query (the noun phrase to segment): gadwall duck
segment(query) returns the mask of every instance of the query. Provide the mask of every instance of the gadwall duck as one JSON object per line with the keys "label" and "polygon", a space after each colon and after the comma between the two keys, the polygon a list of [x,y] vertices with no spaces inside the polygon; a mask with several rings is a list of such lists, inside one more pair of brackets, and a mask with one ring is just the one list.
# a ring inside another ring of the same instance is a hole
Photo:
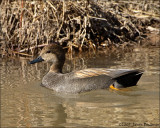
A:
{"label": "gadwall duck", "polygon": [[72,72],[63,74],[62,71],[63,66],[65,61],[65,53],[63,49],[60,45],[54,44],[50,44],[46,46],[42,49],[42,50],[39,57],[31,61],[30,64],[32,64],[43,61],[49,62],[53,63],[52,64],[48,73],[43,77],[42,81],[42,85],[53,90],[57,92],[74,93],[78,93],[86,91],[94,90],[99,89],[110,88],[118,90],[124,88],[128,87],[135,86],[142,75],[144,71],[138,70],[127,70],[129,69],[114,70],[103,68],[91,68]]}

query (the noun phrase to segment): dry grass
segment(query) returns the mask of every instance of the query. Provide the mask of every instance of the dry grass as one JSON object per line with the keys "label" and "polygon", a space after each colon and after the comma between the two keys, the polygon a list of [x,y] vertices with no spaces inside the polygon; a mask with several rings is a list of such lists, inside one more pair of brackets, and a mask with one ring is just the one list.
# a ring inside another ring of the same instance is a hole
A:
{"label": "dry grass", "polygon": [[159,7],[158,1],[143,1],[139,2],[135,1],[127,1],[121,0],[112,2],[99,0],[79,0],[75,1],[65,0],[44,0],[33,1],[23,0],[19,1],[11,0],[2,0],[1,7],[1,36],[0,44],[1,50],[1,54],[5,54],[20,53],[27,56],[34,55],[38,48],[53,42],[58,42],[66,48],[72,53],[74,49],[81,51],[84,49],[90,49],[95,50],[100,47],[104,46],[108,47],[112,46],[117,47],[124,47],[130,45],[134,45],[140,42],[145,36],[144,36],[147,31],[146,26],[150,26],[155,27],[154,24],[160,23],[159,16],[160,16],[159,11],[160,5]]}

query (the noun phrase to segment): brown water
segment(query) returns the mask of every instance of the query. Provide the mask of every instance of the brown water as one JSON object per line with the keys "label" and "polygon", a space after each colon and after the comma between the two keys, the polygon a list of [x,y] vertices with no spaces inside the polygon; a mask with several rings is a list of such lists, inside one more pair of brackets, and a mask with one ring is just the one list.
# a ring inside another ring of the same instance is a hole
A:
{"label": "brown water", "polygon": [[99,90],[77,94],[61,94],[40,86],[41,80],[46,73],[50,65],[45,63],[40,63],[33,65],[28,64],[29,60],[25,58],[16,58],[0,59],[1,87],[1,127],[63,127],[63,126],[70,127],[83,127],[87,126],[114,127],[132,126],[137,127],[145,127],[150,124],[150,128],[154,127],[154,128],[158,127],[159,119],[159,52],[159,48],[137,48],[131,53],[122,53],[104,55],[100,53],[99,55],[90,57],[80,58],[76,58],[71,61],[67,60],[64,69],[65,72],[72,70],[95,67],[103,67],[114,69],[122,69],[126,68],[135,69],[144,69],[145,71],[137,86],[128,89],[124,91],[103,90]]}

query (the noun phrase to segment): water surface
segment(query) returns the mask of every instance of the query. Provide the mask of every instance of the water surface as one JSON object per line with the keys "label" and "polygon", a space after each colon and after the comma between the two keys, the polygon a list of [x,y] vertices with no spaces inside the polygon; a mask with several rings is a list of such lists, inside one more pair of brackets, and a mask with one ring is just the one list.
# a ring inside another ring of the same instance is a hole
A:
{"label": "water surface", "polygon": [[49,64],[44,63],[40,63],[33,65],[28,65],[29,59],[22,57],[6,58],[0,58],[0,67],[1,79],[0,83],[1,87],[1,127],[53,127],[72,127],[70,126],[79,127],[91,126],[110,127],[120,127],[130,125],[128,126],[134,125],[134,127],[142,126],[151,124],[154,127],[158,127],[159,119],[159,48],[137,48],[132,52],[109,54],[104,55],[104,52],[100,52],[97,56],[83,57],[84,56],[74,58],[72,60],[67,60],[64,67],[64,72],[70,72],[68,71],[89,68],[93,68],[126,69],[143,69],[145,71],[138,84],[138,86],[132,87],[122,91],[116,91],[108,89],[91,91],[79,94],[61,94],[40,86],[42,77],[46,74],[49,68]]}

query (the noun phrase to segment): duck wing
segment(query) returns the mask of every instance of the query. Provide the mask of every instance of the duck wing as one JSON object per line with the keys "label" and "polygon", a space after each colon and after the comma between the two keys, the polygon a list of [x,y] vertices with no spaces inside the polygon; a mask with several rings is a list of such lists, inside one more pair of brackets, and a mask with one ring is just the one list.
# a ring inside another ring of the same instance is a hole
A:
{"label": "duck wing", "polygon": [[74,72],[74,77],[77,78],[85,78],[97,76],[104,75],[109,75],[111,71],[104,68],[88,68],[90,69],[85,69],[77,71]]}
{"label": "duck wing", "polygon": [[134,86],[136,85],[143,73],[143,71],[142,70],[138,70],[122,69],[117,70],[115,69],[98,68],[88,68],[90,69],[86,69],[74,72],[74,78],[81,78],[79,79],[88,78],[96,78],[104,76],[107,76],[108,79],[109,77],[112,82],[112,85],[116,88],[124,88]]}

